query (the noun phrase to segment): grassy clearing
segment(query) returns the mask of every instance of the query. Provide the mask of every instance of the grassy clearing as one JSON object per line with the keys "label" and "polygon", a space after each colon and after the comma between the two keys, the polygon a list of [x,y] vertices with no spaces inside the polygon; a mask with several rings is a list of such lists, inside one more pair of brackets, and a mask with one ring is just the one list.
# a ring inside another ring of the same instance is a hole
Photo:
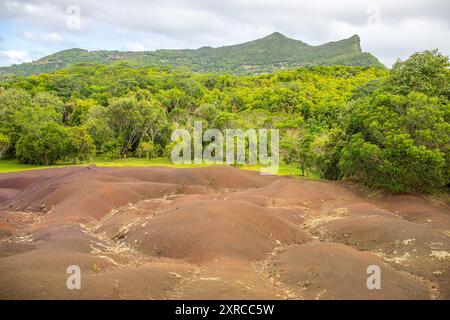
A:
{"label": "grassy clearing", "polygon": [[112,160],[97,156],[90,161],[82,164],[74,164],[70,162],[59,162],[55,164],[46,166],[40,165],[20,164],[16,159],[10,160],[0,160],[0,172],[12,172],[29,170],[42,169],[63,167],[72,166],[84,166],[92,164],[99,166],[117,166],[121,167],[126,166],[158,166],[181,167],[189,167],[202,166],[200,165],[178,165],[171,163],[165,158],[156,158],[149,160],[144,159],[140,158],[129,158]]}
{"label": "grassy clearing", "polygon": [[0,160],[0,173],[5,172],[12,172],[30,170],[36,169],[40,169],[52,167],[61,167],[57,165],[47,166],[34,165],[24,164],[19,164],[15,159],[13,160]]}
{"label": "grassy clearing", "polygon": [[[0,160],[0,173],[5,172],[15,172],[29,170],[52,168],[71,166],[85,166],[90,164],[94,164],[98,166],[112,167],[113,166],[121,167],[128,166],[163,166],[179,168],[190,168],[211,166],[208,164],[173,164],[166,158],[155,158],[148,160],[144,158],[130,158],[111,160],[98,155],[88,163],[75,165],[69,162],[60,162],[53,165],[45,166],[40,165],[20,164],[15,159],[11,160]],[[300,176],[300,169],[294,166],[281,163],[279,170],[278,175],[283,175]],[[243,165],[238,167],[244,170],[251,170],[258,171],[261,167],[258,165]],[[315,179],[319,179],[319,176],[313,173],[309,173],[309,178]]]}

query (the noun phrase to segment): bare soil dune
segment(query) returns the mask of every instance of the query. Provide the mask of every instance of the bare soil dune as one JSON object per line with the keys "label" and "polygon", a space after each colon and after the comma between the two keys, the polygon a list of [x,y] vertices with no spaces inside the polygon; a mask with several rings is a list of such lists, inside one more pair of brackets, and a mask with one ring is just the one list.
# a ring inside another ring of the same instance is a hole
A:
{"label": "bare soil dune", "polygon": [[[384,195],[369,197],[342,184],[285,177],[262,176],[257,173],[224,166],[192,169],[175,169],[162,167],[104,168],[88,166],[0,174],[0,299],[348,299],[450,299],[450,212],[448,204],[439,203],[421,195]],[[81,290],[69,290],[66,286],[68,265],[78,265],[81,270]],[[369,276],[366,271],[371,264],[381,268],[381,289],[368,290],[366,281]]]}

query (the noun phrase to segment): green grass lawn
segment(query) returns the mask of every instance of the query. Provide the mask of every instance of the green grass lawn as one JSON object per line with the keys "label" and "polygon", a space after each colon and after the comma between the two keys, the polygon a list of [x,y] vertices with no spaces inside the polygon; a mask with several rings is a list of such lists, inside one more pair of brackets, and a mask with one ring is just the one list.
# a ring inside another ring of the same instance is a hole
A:
{"label": "green grass lawn", "polygon": [[[98,166],[116,166],[120,167],[125,166],[163,166],[181,168],[188,168],[209,166],[211,164],[173,164],[166,158],[155,158],[148,160],[144,158],[128,158],[112,160],[99,156],[97,156],[88,163],[80,164],[75,165],[69,162],[62,162],[47,166],[40,165],[20,164],[15,159],[11,160],[0,160],[0,172],[14,172],[28,170],[74,166],[85,166],[90,164],[94,164]],[[289,165],[282,163],[279,168],[278,175],[283,175],[300,176],[300,169],[293,165]],[[260,167],[259,165],[242,165],[238,167],[244,170],[251,170],[258,171]],[[318,175],[309,172],[309,178],[318,179]]]}
{"label": "green grass lawn", "polygon": [[47,166],[34,165],[24,164],[19,164],[16,159],[12,160],[0,160],[0,173],[3,172],[12,172],[28,170],[45,168],[52,167],[58,167],[57,165]]}

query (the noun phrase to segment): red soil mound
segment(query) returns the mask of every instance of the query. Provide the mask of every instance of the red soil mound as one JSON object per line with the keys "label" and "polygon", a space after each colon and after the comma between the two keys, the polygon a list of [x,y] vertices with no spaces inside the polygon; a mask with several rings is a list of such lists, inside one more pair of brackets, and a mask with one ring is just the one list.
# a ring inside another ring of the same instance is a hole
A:
{"label": "red soil mound", "polygon": [[[258,175],[259,173],[221,166],[195,169],[176,169],[161,167],[120,167],[114,168],[78,167],[0,174],[0,299],[38,298],[101,299],[202,299],[206,298],[263,299],[315,299],[409,299],[450,297],[450,246],[449,241],[450,211],[446,206],[419,196],[381,196],[374,199],[336,183]],[[373,263],[382,268],[382,290],[368,290],[366,286],[366,268]],[[82,271],[82,290],[68,290],[66,286],[68,265],[79,265]]]}
{"label": "red soil mound", "polygon": [[[277,259],[273,263],[273,267],[279,271],[282,280],[290,289],[306,299],[428,299],[428,288],[419,280],[396,271],[387,265],[380,259],[369,253],[356,250],[341,244],[331,243],[311,243],[303,245],[290,247],[278,255]],[[367,268],[371,265],[377,265],[381,268],[382,284],[380,290],[367,288]]]}

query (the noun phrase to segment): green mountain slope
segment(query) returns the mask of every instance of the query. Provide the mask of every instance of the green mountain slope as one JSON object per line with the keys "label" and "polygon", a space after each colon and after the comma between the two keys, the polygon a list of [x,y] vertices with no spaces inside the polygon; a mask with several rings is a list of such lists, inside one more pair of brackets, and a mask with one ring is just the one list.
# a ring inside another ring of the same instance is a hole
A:
{"label": "green mountain slope", "polygon": [[72,64],[90,62],[109,64],[119,61],[124,61],[136,66],[162,65],[187,66],[197,72],[229,72],[237,74],[245,74],[266,72],[284,68],[305,66],[328,65],[365,66],[383,66],[378,59],[369,53],[362,52],[358,35],[338,41],[316,46],[312,46],[298,40],[288,38],[276,32],[263,38],[240,44],[215,48],[209,47],[203,47],[198,49],[145,51],[141,52],[101,51],[88,51],[80,49],[72,49],[61,51],[32,62],[0,68],[0,73],[9,73],[23,75],[35,74],[43,72],[49,72],[66,67]]}

